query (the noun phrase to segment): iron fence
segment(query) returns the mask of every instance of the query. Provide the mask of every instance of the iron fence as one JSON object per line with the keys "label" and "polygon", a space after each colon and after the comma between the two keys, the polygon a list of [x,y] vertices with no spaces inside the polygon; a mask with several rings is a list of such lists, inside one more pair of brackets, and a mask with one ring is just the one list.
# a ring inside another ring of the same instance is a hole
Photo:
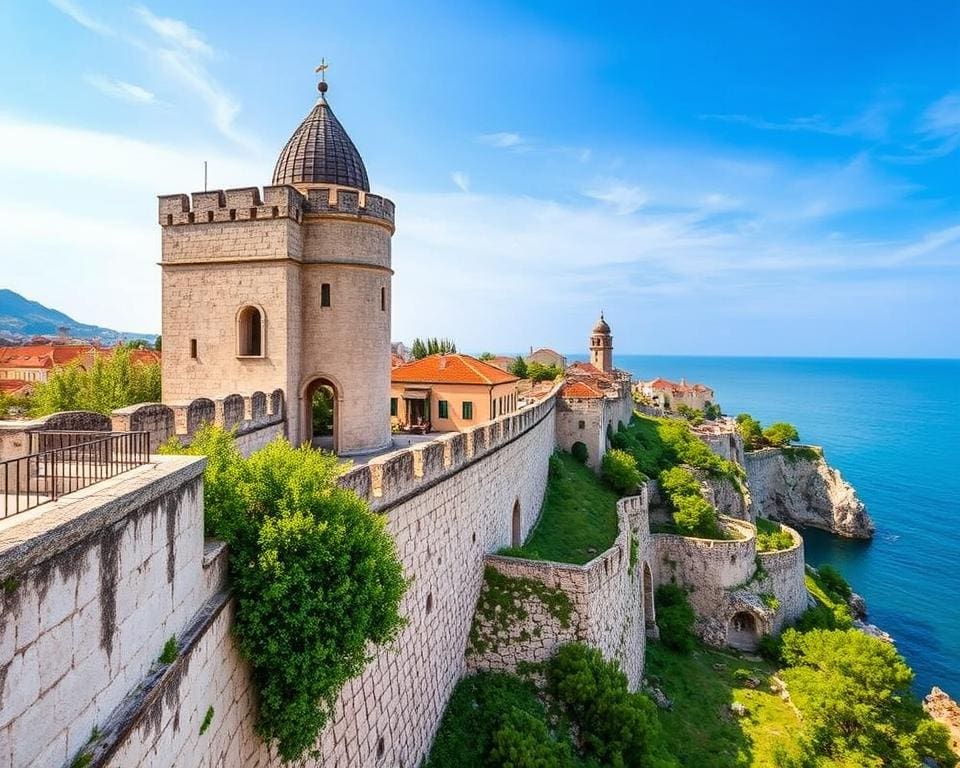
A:
{"label": "iron fence", "polygon": [[35,431],[29,433],[29,454],[0,462],[0,504],[2,511],[1,519],[23,512],[147,463],[150,455],[150,436],[148,432],[119,432]]}

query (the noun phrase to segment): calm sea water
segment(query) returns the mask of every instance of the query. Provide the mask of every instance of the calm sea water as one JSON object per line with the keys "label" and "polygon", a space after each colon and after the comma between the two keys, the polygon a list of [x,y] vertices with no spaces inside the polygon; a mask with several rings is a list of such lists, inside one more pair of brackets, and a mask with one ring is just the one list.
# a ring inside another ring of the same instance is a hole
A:
{"label": "calm sea water", "polygon": [[824,446],[826,457],[856,489],[877,525],[876,537],[869,543],[847,541],[818,531],[805,531],[806,557],[813,564],[834,563],[868,602],[869,620],[889,632],[916,673],[916,691],[924,695],[934,683],[960,699],[960,460],[960,360],[808,359],[666,357],[617,355],[615,364],[641,378],[666,377],[711,385],[725,413],[749,412],[766,424],[781,419],[795,424],[803,441]]}

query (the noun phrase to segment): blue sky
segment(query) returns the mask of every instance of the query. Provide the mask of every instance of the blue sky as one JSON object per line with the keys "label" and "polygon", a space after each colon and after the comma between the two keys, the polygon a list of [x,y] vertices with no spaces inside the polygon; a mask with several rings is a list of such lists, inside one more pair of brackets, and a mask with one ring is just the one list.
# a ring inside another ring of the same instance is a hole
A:
{"label": "blue sky", "polygon": [[415,334],[452,335],[464,350],[519,351],[536,344],[577,352],[601,307],[612,324],[618,351],[657,354],[959,356],[960,339],[960,4],[953,2],[847,4],[835,3],[634,3],[616,7],[579,3],[256,3],[104,3],[91,0],[16,0],[0,4],[0,221],[4,236],[0,283],[86,321],[132,330],[159,331],[159,241],[155,195],[202,188],[202,160],[209,160],[211,188],[268,184],[277,152],[316,99],[313,68],[324,55],[331,63],[329,101],[364,156],[373,188],[397,202],[398,228],[394,243],[394,338],[410,340]]}

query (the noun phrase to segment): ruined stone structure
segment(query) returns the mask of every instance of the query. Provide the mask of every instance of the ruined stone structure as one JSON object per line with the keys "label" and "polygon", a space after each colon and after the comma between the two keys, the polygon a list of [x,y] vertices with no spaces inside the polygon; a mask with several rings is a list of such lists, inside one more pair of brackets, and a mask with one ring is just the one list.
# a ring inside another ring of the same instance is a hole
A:
{"label": "ruined stone structure", "polygon": [[281,152],[271,187],[249,188],[160,196],[159,221],[162,231],[163,310],[163,400],[170,403],[237,392],[282,390],[288,402],[287,435],[295,443],[312,440],[311,404],[314,393],[321,386],[334,392],[333,449],[344,455],[377,451],[390,444],[389,401],[390,366],[391,238],[394,231],[394,203],[371,193],[363,160],[322,95]]}

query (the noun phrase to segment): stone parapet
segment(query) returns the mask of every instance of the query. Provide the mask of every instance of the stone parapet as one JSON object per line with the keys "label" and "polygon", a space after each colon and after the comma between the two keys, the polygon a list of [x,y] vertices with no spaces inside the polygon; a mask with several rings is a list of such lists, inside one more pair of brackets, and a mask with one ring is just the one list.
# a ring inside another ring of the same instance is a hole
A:
{"label": "stone parapet", "polygon": [[339,478],[338,483],[343,487],[352,490],[369,503],[373,510],[384,512],[468,467],[533,429],[554,412],[559,383],[548,396],[515,412],[476,426],[464,432],[442,434],[435,440],[372,459],[367,463],[349,470]]}
{"label": "stone parapet", "polygon": [[329,187],[310,189],[306,196],[291,186],[267,186],[262,189],[252,187],[159,196],[158,222],[162,227],[270,219],[289,218],[300,224],[305,215],[363,218],[374,220],[393,228],[395,224],[395,207],[393,202],[381,196],[352,189]]}

